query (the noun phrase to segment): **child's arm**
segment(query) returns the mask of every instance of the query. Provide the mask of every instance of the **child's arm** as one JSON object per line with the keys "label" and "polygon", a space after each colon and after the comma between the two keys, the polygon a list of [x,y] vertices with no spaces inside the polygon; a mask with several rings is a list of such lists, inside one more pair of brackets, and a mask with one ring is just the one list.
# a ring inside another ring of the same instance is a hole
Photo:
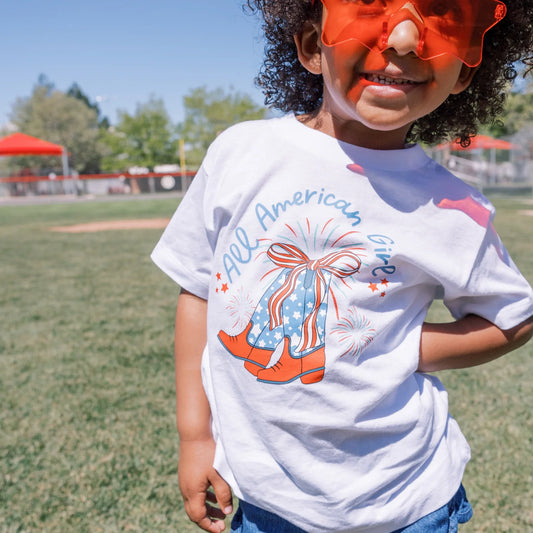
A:
{"label": "child's arm", "polygon": [[[207,302],[183,290],[177,304],[175,343],[177,412],[177,423],[180,440],[179,462],[178,471],[180,488],[188,517],[201,528],[212,533],[219,533],[225,529],[223,520],[226,514],[231,514],[232,497],[230,488],[213,467],[215,446],[210,427],[211,412],[203,387],[201,376],[201,357],[207,341]],[[210,504],[218,503],[219,508]],[[209,490],[211,486],[214,490],[214,494]]]}
{"label": "child's arm", "polygon": [[455,322],[438,324],[425,323],[422,330],[418,371],[427,372],[449,369],[470,367],[485,363],[497,358],[517,348],[528,341],[533,336],[533,317],[531,317],[514,328],[507,330],[502,330],[490,322],[476,315],[469,315]]}

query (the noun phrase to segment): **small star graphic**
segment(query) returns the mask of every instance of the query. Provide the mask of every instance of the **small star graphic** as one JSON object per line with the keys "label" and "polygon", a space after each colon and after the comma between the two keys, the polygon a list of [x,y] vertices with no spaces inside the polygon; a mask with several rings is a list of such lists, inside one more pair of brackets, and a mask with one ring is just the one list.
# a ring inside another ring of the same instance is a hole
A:
{"label": "small star graphic", "polygon": [[380,295],[381,298],[384,298],[386,294],[385,292],[382,292]]}
{"label": "small star graphic", "polygon": [[376,283],[370,283],[368,287],[369,288],[373,291],[371,292],[375,292],[379,290]]}
{"label": "small star graphic", "polygon": [[387,286],[388,286],[389,281],[385,278],[381,280],[381,284]]}
{"label": "small star graphic", "polygon": [[226,283],[224,283],[221,288],[222,292],[226,293],[229,289],[228,284]]}
{"label": "small star graphic", "polygon": [[216,278],[219,282],[221,279],[221,273],[217,273],[216,276]]}

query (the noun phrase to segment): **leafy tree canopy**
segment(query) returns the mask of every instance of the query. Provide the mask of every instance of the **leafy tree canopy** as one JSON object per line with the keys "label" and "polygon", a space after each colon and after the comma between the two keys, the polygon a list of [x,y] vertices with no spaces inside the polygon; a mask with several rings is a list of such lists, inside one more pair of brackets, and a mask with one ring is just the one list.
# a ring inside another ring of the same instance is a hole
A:
{"label": "leafy tree canopy", "polygon": [[[41,75],[30,96],[18,99],[13,107],[9,118],[16,130],[66,147],[69,153],[70,167],[81,173],[94,172],[98,170],[101,156],[100,149],[98,142],[99,133],[97,112],[78,99],[57,90],[54,86],[45,76]],[[61,172],[61,161],[57,158],[20,157],[12,160],[11,167],[47,167],[51,170]]]}
{"label": "leafy tree canopy", "polygon": [[199,166],[209,146],[218,134],[230,126],[241,121],[265,118],[266,108],[257,105],[248,95],[240,93],[227,93],[221,88],[209,90],[205,86],[191,90],[189,94],[184,97],[185,119],[177,129],[187,145],[187,166]]}
{"label": "leafy tree canopy", "polygon": [[102,140],[106,144],[107,151],[102,164],[102,169],[110,171],[119,171],[134,166],[139,166],[152,168],[156,165],[174,163],[178,163],[178,141],[175,134],[175,129],[172,125],[162,100],[152,97],[147,103],[138,104],[134,115],[123,111],[118,112],[118,122],[116,126],[111,128],[103,135]]}
{"label": "leafy tree canopy", "polygon": [[[219,133],[237,122],[264,118],[267,110],[254,102],[248,95],[237,92],[226,92],[222,89],[208,90],[205,86],[193,89],[184,97],[185,119],[180,125],[173,125],[162,100],[152,96],[146,103],[138,104],[134,114],[119,110],[116,126],[110,126],[106,117],[102,117],[98,104],[92,101],[77,83],[73,83],[66,92],[59,91],[45,75],[40,75],[31,95],[17,100],[12,109],[10,119],[16,130],[68,147],[70,157],[70,167],[81,173],[96,173],[100,171],[122,171],[132,166],[153,167],[160,164],[180,163],[180,141],[185,143],[187,168],[194,168],[199,166],[209,146]],[[56,172],[62,171],[60,158],[22,157],[13,159],[8,163],[11,171],[26,167],[38,168]]]}
{"label": "leafy tree canopy", "polygon": [[527,125],[533,124],[533,88],[518,92],[513,92],[508,95],[505,107],[504,112],[494,124],[490,128],[489,132],[492,136],[499,137],[511,136],[521,130]]}
{"label": "leafy tree canopy", "polygon": [[100,107],[96,102],[92,102],[88,96],[75,81],[69,88],[66,93],[69,96],[71,96],[81,101],[91,109],[96,111],[100,128],[107,129],[110,125],[108,118],[104,116],[102,116]]}

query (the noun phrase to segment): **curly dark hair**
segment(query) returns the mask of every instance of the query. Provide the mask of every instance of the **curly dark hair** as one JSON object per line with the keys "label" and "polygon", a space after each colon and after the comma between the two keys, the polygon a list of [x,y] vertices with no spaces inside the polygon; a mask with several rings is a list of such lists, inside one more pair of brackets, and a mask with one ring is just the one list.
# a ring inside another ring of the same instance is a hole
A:
{"label": "curly dark hair", "polygon": [[[523,62],[524,74],[533,69],[533,0],[506,0],[508,11],[506,17],[484,35],[483,59],[469,87],[459,95],[450,95],[442,105],[430,114],[420,118],[411,126],[407,140],[413,142],[421,141],[430,144],[444,140],[459,140],[463,146],[469,146],[471,137],[477,134],[479,125],[493,121],[502,112],[510,82],[517,76],[517,63]],[[322,76],[309,73],[299,62],[293,36],[300,32],[306,21],[320,21],[322,6],[320,1],[302,0],[247,0],[245,7],[253,13],[260,12],[263,18],[263,28],[266,41],[264,63],[255,83],[262,88],[265,95],[265,104],[285,112],[311,113],[319,108],[322,100],[323,86]]]}

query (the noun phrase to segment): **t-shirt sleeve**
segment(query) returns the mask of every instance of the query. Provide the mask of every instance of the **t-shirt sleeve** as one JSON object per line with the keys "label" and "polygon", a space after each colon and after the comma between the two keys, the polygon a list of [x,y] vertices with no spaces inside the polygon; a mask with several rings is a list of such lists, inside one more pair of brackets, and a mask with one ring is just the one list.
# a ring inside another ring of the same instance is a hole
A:
{"label": "t-shirt sleeve", "polygon": [[208,178],[204,167],[201,167],[187,192],[152,253],[151,257],[155,264],[172,279],[183,288],[201,298],[207,299],[208,295],[214,249],[208,235],[208,230],[206,218],[206,190]]}
{"label": "t-shirt sleeve", "polygon": [[480,316],[490,321],[503,330],[509,329],[517,325],[533,315],[533,295],[531,287],[515,265],[501,241],[492,224],[487,227],[487,232],[477,255],[465,286],[458,286],[444,287],[444,303],[456,319],[472,314]]}

